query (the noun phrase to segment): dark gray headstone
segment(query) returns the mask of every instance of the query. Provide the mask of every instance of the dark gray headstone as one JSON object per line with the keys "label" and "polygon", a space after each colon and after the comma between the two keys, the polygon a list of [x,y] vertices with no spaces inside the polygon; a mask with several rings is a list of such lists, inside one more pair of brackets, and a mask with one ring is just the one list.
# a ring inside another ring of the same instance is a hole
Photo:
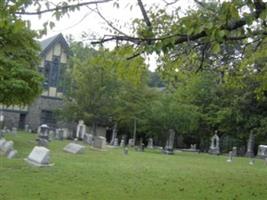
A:
{"label": "dark gray headstone", "polygon": [[255,141],[255,137],[253,133],[250,133],[249,139],[248,140],[247,149],[246,156],[249,157],[254,157],[254,152],[253,148],[254,150]]}

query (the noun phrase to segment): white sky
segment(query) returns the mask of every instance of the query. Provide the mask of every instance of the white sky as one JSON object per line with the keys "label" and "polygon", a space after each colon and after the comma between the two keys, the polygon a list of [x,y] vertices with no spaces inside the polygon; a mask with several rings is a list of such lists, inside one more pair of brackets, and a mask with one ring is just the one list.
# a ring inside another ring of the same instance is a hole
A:
{"label": "white sky", "polygon": [[[98,38],[111,34],[109,30],[107,30],[108,25],[95,13],[90,10],[86,7],[82,7],[80,10],[72,13],[68,16],[66,16],[58,21],[53,18],[50,13],[42,15],[41,19],[37,16],[27,16],[23,19],[30,19],[31,23],[31,27],[36,30],[41,29],[45,21],[50,20],[54,21],[56,25],[52,30],[48,30],[48,33],[42,39],[61,33],[66,36],[71,34],[75,40],[80,41],[82,40],[82,34],[87,33],[92,39],[95,35]],[[130,23],[133,19],[138,18],[142,18],[140,10],[138,6],[136,6],[137,2],[136,0],[119,0],[120,8],[115,8],[112,2],[101,4],[100,3],[98,7],[103,16],[114,24],[118,28],[126,33],[130,33]],[[147,10],[151,5],[158,5],[164,9],[165,4],[163,0],[143,0]],[[173,6],[177,7],[180,6],[183,10],[193,5],[193,0],[179,0],[176,4],[169,7],[170,8]],[[152,56],[148,62],[150,70],[154,70],[156,67],[155,57]],[[108,47],[114,46],[114,43],[104,44]],[[129,4],[134,4],[131,11]],[[168,2],[172,2],[175,0],[165,0]],[[94,6],[90,6],[91,8],[95,8]]]}

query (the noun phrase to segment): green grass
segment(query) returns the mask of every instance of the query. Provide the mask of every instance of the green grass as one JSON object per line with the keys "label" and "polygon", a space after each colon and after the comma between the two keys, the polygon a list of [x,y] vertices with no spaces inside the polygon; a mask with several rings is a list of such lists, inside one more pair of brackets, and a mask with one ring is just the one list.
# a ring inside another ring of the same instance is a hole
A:
{"label": "green grass", "polygon": [[256,160],[256,164],[253,166],[248,165],[249,160],[245,158],[236,158],[233,163],[227,163],[225,156],[213,156],[205,154],[183,153],[177,153],[173,156],[163,155],[156,151],[147,151],[143,153],[130,150],[128,156],[123,155],[121,149],[109,149],[105,152],[92,150],[88,145],[84,154],[74,155],[63,152],[63,147],[70,141],[54,141],[48,145],[51,152],[52,160],[56,165],[48,168],[38,168],[30,166],[23,160],[31,151],[35,144],[35,136],[28,134],[19,134],[16,136],[7,136],[6,139],[13,139],[15,148],[19,152],[16,159],[9,160],[4,157],[0,157],[0,200],[29,200],[33,199],[40,200],[110,200],[142,199],[147,200],[153,199],[172,200],[177,199],[182,200],[186,199],[191,200],[203,200],[207,199],[214,200],[220,199],[231,200],[238,199],[251,200],[255,199],[260,200],[267,200],[267,167],[262,160]]}

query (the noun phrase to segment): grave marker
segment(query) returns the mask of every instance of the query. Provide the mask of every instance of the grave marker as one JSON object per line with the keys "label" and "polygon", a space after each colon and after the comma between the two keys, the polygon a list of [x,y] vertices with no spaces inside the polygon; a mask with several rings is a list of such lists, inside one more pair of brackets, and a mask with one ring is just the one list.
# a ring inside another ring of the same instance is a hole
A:
{"label": "grave marker", "polygon": [[68,152],[69,153],[76,154],[80,153],[84,153],[84,151],[85,147],[81,145],[74,143],[70,143],[64,147],[64,151]]}
{"label": "grave marker", "polygon": [[41,167],[50,166],[55,165],[50,163],[50,150],[44,147],[39,146],[35,146],[32,151],[29,155],[25,160],[28,163],[34,166]]}

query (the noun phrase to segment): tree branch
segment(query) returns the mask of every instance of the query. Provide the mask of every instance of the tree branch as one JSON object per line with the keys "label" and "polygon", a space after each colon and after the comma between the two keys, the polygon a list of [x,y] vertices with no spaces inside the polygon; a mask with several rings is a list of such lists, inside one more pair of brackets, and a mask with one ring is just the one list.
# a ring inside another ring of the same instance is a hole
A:
{"label": "tree branch", "polygon": [[138,2],[138,4],[142,13],[144,20],[147,26],[150,28],[152,27],[152,25],[149,19],[146,11],[143,4],[142,0],[137,0]]}
{"label": "tree branch", "polygon": [[56,7],[48,9],[36,11],[34,12],[29,12],[25,11],[17,12],[14,14],[25,15],[38,15],[50,12],[57,11],[67,10],[68,9],[80,7],[88,5],[96,4],[100,4],[110,2],[114,0],[95,0],[93,1],[80,3],[68,5],[63,6],[59,6],[57,5]]}

